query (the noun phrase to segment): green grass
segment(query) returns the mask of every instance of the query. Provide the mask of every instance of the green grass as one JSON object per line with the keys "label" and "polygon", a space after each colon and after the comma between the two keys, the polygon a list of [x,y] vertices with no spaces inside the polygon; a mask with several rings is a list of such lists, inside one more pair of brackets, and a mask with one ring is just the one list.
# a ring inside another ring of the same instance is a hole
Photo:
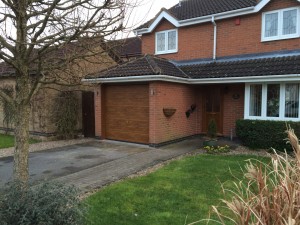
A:
{"label": "green grass", "polygon": [[146,176],[127,180],[110,186],[87,198],[86,201],[90,207],[88,214],[88,224],[115,225],[127,225],[131,224],[138,225],[184,225],[187,217],[187,224],[208,217],[211,206],[220,204],[220,199],[225,197],[222,193],[220,184],[229,181],[234,180],[232,173],[236,176],[242,177],[241,168],[249,158],[255,158],[252,156],[227,156],[205,155],[197,155],[199,156],[188,157],[178,161],[173,162],[161,169],[153,173]]}
{"label": "green grass", "polygon": [[[0,134],[0,149],[4,148],[13,147],[14,145],[14,136],[10,135]],[[30,144],[39,142],[39,141],[34,139],[30,139],[29,144],[30,142]]]}

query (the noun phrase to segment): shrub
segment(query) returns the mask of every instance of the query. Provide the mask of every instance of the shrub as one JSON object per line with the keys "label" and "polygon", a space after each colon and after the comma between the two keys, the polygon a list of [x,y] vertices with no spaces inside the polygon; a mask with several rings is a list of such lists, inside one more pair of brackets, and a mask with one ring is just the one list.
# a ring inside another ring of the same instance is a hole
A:
{"label": "shrub", "polygon": [[204,148],[208,154],[215,154],[222,153],[226,153],[230,151],[230,147],[227,145],[223,146],[205,146]]}
{"label": "shrub", "polygon": [[298,139],[291,128],[288,132],[288,136],[292,147],[294,151],[295,157],[291,159],[286,153],[282,155],[274,154],[270,164],[266,164],[262,162],[257,163],[257,162],[250,161],[246,166],[243,179],[234,183],[234,189],[223,189],[224,193],[228,193],[233,196],[231,200],[223,200],[225,207],[228,211],[220,210],[220,207],[213,207],[213,210],[217,215],[219,219],[218,224],[225,225],[229,223],[232,224],[280,225],[286,224],[293,225],[300,224],[300,218],[299,214],[300,206],[300,148]]}
{"label": "shrub", "polygon": [[[274,121],[252,120],[238,120],[236,123],[236,132],[238,137],[243,143],[245,145],[251,148],[258,149],[256,148],[268,149],[272,147],[279,150],[283,150],[292,151],[291,145],[286,144],[286,138],[285,131],[287,126],[285,121]],[[300,135],[300,122],[287,122],[294,128],[296,135]]]}
{"label": "shrub", "polygon": [[78,191],[73,187],[67,187],[58,183],[45,183],[35,186],[31,186],[25,189],[20,183],[16,182],[7,186],[1,191],[0,200],[0,220],[1,225],[72,225],[83,224],[84,207],[82,205],[78,196]]}
{"label": "shrub", "polygon": [[[14,119],[15,111],[13,105],[7,101],[3,98],[0,97],[0,108],[2,105],[3,113],[3,126],[4,124],[6,128],[9,128],[14,123]],[[14,93],[14,90],[12,86],[7,86],[9,85],[2,87],[1,90],[7,95],[11,97],[13,97]]]}
{"label": "shrub", "polygon": [[209,121],[207,135],[211,138],[216,138],[217,134],[217,125],[215,120],[213,119],[212,119]]}
{"label": "shrub", "polygon": [[78,108],[78,99],[75,93],[70,91],[65,91],[61,92],[56,100],[56,107],[54,107],[54,120],[55,124],[56,124],[58,137],[64,139],[71,139],[76,137],[76,130],[78,122],[78,114],[77,116]]}

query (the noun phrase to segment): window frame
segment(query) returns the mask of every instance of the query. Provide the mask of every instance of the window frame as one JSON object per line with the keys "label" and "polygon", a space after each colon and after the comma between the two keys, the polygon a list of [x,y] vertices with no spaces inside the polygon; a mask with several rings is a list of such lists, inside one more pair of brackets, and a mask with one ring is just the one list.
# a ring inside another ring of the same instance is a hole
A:
{"label": "window frame", "polygon": [[[267,83],[249,83],[245,84],[244,115],[244,119],[263,120],[267,120],[288,121],[300,121],[300,88],[298,95],[299,95],[298,112],[298,117],[296,118],[289,117],[285,117],[285,99],[286,88],[286,84],[296,84],[300,85],[300,82],[269,82]],[[267,114],[267,86],[270,84],[280,84],[280,89],[279,106],[280,104],[279,111],[279,117],[268,117]],[[257,84],[262,85],[262,89],[261,110],[261,116],[250,116],[250,86],[253,85],[259,85]]]}
{"label": "window frame", "polygon": [[[300,36],[300,7],[292,7],[288,8],[284,8],[284,9],[270,11],[262,13],[262,24],[261,41],[263,42],[267,41],[282,40],[286,39],[299,38]],[[296,33],[294,34],[288,34],[284,35],[283,32],[283,14],[285,11],[289,11],[292,10],[297,10],[297,16]],[[266,15],[271,14],[273,13],[278,13],[278,35],[276,36],[269,37],[265,37],[265,27]]]}
{"label": "window frame", "polygon": [[[163,54],[167,54],[174,53],[178,52],[178,29],[169,29],[171,30],[166,30],[158,32],[155,33],[155,53],[156,55]],[[171,50],[169,50],[167,49],[168,45],[168,33],[174,31],[176,32],[176,48]],[[157,49],[158,39],[157,41],[158,34],[164,34],[165,36],[165,50],[162,51],[158,51]]]}

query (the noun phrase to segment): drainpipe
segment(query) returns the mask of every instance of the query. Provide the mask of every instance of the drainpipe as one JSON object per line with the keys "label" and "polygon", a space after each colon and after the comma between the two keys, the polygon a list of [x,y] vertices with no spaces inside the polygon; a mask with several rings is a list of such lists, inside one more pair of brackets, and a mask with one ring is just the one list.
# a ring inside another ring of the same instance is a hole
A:
{"label": "drainpipe", "polygon": [[212,16],[212,23],[214,27],[214,36],[213,51],[213,58],[214,62],[216,60],[216,56],[217,42],[217,24],[216,24],[214,16]]}

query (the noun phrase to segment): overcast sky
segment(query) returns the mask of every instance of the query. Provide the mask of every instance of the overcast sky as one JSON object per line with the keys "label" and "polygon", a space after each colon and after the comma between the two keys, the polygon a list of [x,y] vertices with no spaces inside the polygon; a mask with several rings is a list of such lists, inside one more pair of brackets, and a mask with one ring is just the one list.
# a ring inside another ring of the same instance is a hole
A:
{"label": "overcast sky", "polygon": [[[160,10],[163,7],[168,9],[179,2],[179,0],[139,0],[141,3],[138,7],[134,8],[130,16],[129,22],[127,27],[136,27],[146,22],[154,17]],[[133,36],[133,33],[131,33],[130,36]]]}

